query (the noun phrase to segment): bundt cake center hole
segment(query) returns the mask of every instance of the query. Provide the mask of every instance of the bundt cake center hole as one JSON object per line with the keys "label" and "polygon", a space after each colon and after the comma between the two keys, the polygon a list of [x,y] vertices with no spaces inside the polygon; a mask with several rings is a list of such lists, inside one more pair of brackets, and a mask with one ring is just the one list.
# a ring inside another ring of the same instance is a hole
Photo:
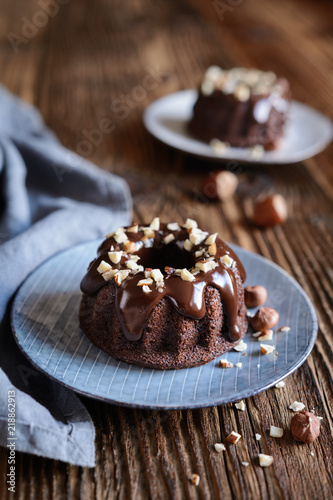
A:
{"label": "bundt cake center hole", "polygon": [[192,253],[180,248],[175,244],[171,243],[160,248],[153,247],[149,249],[149,252],[146,252],[142,257],[140,263],[146,268],[160,269],[162,273],[166,274],[165,273],[165,267],[170,267],[178,269],[182,269],[185,268],[190,269],[195,266],[195,258]]}

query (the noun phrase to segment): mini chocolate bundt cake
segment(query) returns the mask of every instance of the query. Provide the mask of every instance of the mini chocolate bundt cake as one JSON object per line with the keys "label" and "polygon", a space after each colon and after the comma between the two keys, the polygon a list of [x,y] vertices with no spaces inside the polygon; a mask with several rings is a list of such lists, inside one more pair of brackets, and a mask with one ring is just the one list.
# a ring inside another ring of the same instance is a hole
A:
{"label": "mini chocolate bundt cake", "polygon": [[254,69],[236,68],[229,70],[224,70],[216,66],[211,66],[206,72],[200,87],[199,94],[193,110],[193,116],[188,125],[190,133],[204,142],[220,141],[230,146],[237,147],[248,147],[261,146],[266,149],[276,149],[283,134],[289,107],[291,95],[288,82],[285,78],[279,78],[272,72],[265,72]]}
{"label": "mini chocolate bundt cake", "polygon": [[161,369],[173,369],[197,366],[211,361],[236,345],[246,332],[247,324],[243,285],[245,278],[244,268],[232,250],[214,234],[210,234],[199,229],[195,221],[188,219],[182,228],[176,223],[161,224],[156,217],[148,227],[135,225],[109,234],[99,248],[97,257],[90,265],[80,285],[83,293],[80,310],[80,324],[83,331],[93,343],[115,359],[142,366]]}

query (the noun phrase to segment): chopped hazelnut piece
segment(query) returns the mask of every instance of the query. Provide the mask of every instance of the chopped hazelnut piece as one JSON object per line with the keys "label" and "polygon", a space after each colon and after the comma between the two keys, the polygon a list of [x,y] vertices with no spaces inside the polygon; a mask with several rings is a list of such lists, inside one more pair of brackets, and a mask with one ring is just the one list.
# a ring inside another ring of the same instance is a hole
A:
{"label": "chopped hazelnut piece", "polygon": [[137,233],[139,228],[138,224],[132,224],[134,225],[130,227],[126,230],[129,232]]}
{"label": "chopped hazelnut piece", "polygon": [[214,243],[215,243],[218,233],[212,233],[214,234],[210,234],[205,241],[205,245],[209,246],[213,244]]}
{"label": "chopped hazelnut piece", "polygon": [[237,403],[235,403],[235,406],[238,410],[245,411],[246,407],[246,406],[243,400]]}
{"label": "chopped hazelnut piece", "polygon": [[209,261],[200,261],[196,263],[196,267],[201,271],[203,272],[207,272],[212,270],[216,268],[219,265],[213,260]]}
{"label": "chopped hazelnut piece", "polygon": [[[144,232],[144,236],[145,238],[149,238],[150,239],[155,237],[155,232],[152,228],[148,227],[149,228],[142,228],[143,232]],[[142,240],[143,242],[143,237]]]}
{"label": "chopped hazelnut piece", "polygon": [[252,158],[258,158],[258,159],[262,157],[263,156],[265,151],[263,146],[261,145],[256,145],[250,148],[249,148]]}
{"label": "chopped hazelnut piece", "polygon": [[198,245],[202,243],[206,236],[206,233],[202,232],[202,231],[195,228],[194,227],[191,233],[190,232],[189,238],[192,244],[194,245]]}
{"label": "chopped hazelnut piece", "polygon": [[232,363],[225,359],[220,359],[219,362],[219,366],[223,368],[229,368],[233,367],[233,363]]}
{"label": "chopped hazelnut piece", "polygon": [[125,232],[118,234],[117,236],[117,233],[114,237],[115,241],[120,244],[123,243],[128,240],[128,238]]}
{"label": "chopped hazelnut piece", "polygon": [[234,431],[233,431],[226,437],[226,441],[231,444],[235,444],[241,439],[241,435]]}
{"label": "chopped hazelnut piece", "polygon": [[240,368],[242,367],[242,363],[241,362],[237,362],[235,365],[235,367]]}
{"label": "chopped hazelnut piece", "polygon": [[128,240],[124,242],[123,247],[124,251],[128,253],[132,253],[136,252],[137,248],[135,242]]}
{"label": "chopped hazelnut piece", "polygon": [[188,218],[187,217],[186,223],[185,221],[184,227],[189,230],[190,229],[195,228],[199,227],[198,226],[197,222],[192,219]]}
{"label": "chopped hazelnut piece", "polygon": [[164,281],[164,277],[160,269],[153,269],[151,272],[151,276],[154,280],[155,282],[159,282]]}
{"label": "chopped hazelnut piece", "polygon": [[142,291],[145,293],[149,293],[153,291],[148,287],[150,286],[144,285],[142,287]]}
{"label": "chopped hazelnut piece", "polygon": [[221,452],[226,450],[226,448],[224,444],[222,443],[215,443],[214,447],[216,451],[216,452],[221,453]]}
{"label": "chopped hazelnut piece", "polygon": [[155,217],[157,218],[154,218],[149,227],[154,230],[158,231],[160,228],[160,221],[159,217]]}
{"label": "chopped hazelnut piece", "polygon": [[118,286],[122,283],[122,281],[128,277],[130,271],[124,270],[117,270],[114,276],[115,281]]}
{"label": "chopped hazelnut piece", "polygon": [[202,256],[205,252],[205,249],[202,249],[195,252],[195,257],[198,258]]}
{"label": "chopped hazelnut piece", "polygon": [[284,432],[282,428],[271,425],[270,430],[270,435],[271,437],[280,438],[282,437]]}
{"label": "chopped hazelnut piece", "polygon": [[289,406],[289,410],[290,409],[295,412],[302,411],[305,407],[306,406],[302,403],[297,401],[295,401]]}
{"label": "chopped hazelnut piece", "polygon": [[141,259],[140,258],[138,255],[130,255],[129,258],[135,262],[139,262],[137,261]]}
{"label": "chopped hazelnut piece", "polygon": [[137,286],[141,286],[150,285],[153,283],[153,279],[149,278],[147,278],[145,279],[139,280],[137,284]]}
{"label": "chopped hazelnut piece", "polygon": [[216,255],[217,250],[216,243],[211,244],[208,248],[208,253],[213,256]]}
{"label": "chopped hazelnut piece", "polygon": [[181,272],[180,276],[183,281],[193,281],[195,280],[195,276],[191,273],[185,268],[181,270]]}
{"label": "chopped hazelnut piece", "polygon": [[188,239],[186,239],[183,244],[183,248],[187,251],[191,251],[192,247],[193,247],[193,243]]}
{"label": "chopped hazelnut piece", "polygon": [[242,340],[240,340],[237,345],[236,345],[232,348],[238,352],[242,352],[246,350],[247,348],[247,344]]}
{"label": "chopped hazelnut piece", "polygon": [[275,385],[276,388],[281,388],[285,387],[285,382],[281,381],[276,384]]}
{"label": "chopped hazelnut piece", "polygon": [[150,278],[151,276],[152,269],[150,268],[146,268],[144,272],[145,278]]}
{"label": "chopped hazelnut piece", "polygon": [[272,456],[264,454],[259,454],[259,465],[262,467],[266,467],[270,466],[273,462],[273,460],[274,460]]}
{"label": "chopped hazelnut piece", "polygon": [[194,474],[193,473],[192,478],[191,480],[193,485],[198,486],[200,482],[200,476],[198,474]]}
{"label": "chopped hazelnut piece", "polygon": [[113,276],[114,278],[114,276],[117,271],[117,269],[112,269],[112,268],[102,274],[102,278],[103,277],[105,281],[109,281]]}
{"label": "chopped hazelnut piece", "polygon": [[137,263],[132,260],[128,260],[126,263],[127,268],[128,268],[134,271],[138,269],[140,267]]}
{"label": "chopped hazelnut piece", "polygon": [[169,234],[163,238],[163,242],[166,244],[167,244],[171,243],[174,239],[175,241],[175,236],[171,233]]}
{"label": "chopped hazelnut piece", "polygon": [[244,466],[249,466],[249,462],[242,462],[240,463]]}
{"label": "chopped hazelnut piece", "polygon": [[168,223],[167,225],[167,229],[171,231],[179,231],[180,229],[180,227],[178,223],[176,222],[174,223]]}
{"label": "chopped hazelnut piece", "polygon": [[234,93],[234,97],[238,100],[242,102],[244,102],[248,100],[250,96],[250,90],[248,86],[246,85],[238,85],[235,90]]}
{"label": "chopped hazelnut piece", "polygon": [[221,261],[227,268],[231,268],[233,264],[233,262],[234,262],[232,258],[227,255],[223,255],[225,256],[222,256],[220,260],[221,260]]}
{"label": "chopped hazelnut piece", "polygon": [[265,344],[260,344],[260,349],[262,353],[263,354],[265,355],[271,353],[275,350],[275,346],[273,346]]}
{"label": "chopped hazelnut piece", "polygon": [[260,334],[258,338],[258,341],[268,341],[272,340],[273,335],[273,331],[271,330],[263,330]]}
{"label": "chopped hazelnut piece", "polygon": [[258,442],[261,438],[261,435],[258,433],[255,434],[255,438]]}
{"label": "chopped hazelnut piece", "polygon": [[109,257],[112,263],[117,264],[120,262],[122,255],[122,251],[113,251],[108,253],[108,257]]}
{"label": "chopped hazelnut piece", "polygon": [[102,274],[110,270],[111,269],[111,265],[106,262],[103,260],[102,260],[97,268],[98,273],[101,274]]}

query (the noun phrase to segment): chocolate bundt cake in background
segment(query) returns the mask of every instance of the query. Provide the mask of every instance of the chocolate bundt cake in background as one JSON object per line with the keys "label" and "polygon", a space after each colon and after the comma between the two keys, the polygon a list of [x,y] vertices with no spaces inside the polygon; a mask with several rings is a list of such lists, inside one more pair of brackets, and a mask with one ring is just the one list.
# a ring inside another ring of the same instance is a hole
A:
{"label": "chocolate bundt cake in background", "polygon": [[97,257],[90,265],[80,285],[83,295],[80,308],[80,326],[91,342],[116,359],[142,366],[164,369],[184,368],[204,364],[219,356],[237,344],[247,331],[247,324],[243,285],[245,278],[244,268],[233,251],[216,234],[210,234],[199,229],[195,221],[188,219],[182,228],[176,223],[161,224],[156,217],[149,226],[132,225],[109,234],[99,248]]}
{"label": "chocolate bundt cake in background", "polygon": [[199,90],[199,95],[193,110],[193,116],[188,126],[192,135],[205,142],[209,142],[215,139],[235,147],[246,147],[261,146],[266,149],[273,149],[277,147],[283,134],[291,97],[288,81],[283,78],[278,78],[273,72],[265,72],[254,69],[236,68],[224,70],[216,66],[211,66],[206,72]]}

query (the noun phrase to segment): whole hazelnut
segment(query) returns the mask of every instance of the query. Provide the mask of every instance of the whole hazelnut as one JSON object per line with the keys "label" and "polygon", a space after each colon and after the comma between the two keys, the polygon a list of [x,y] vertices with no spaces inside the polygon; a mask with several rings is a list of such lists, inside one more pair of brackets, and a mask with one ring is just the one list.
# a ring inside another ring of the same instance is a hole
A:
{"label": "whole hazelnut", "polygon": [[257,286],[247,286],[244,290],[245,303],[248,308],[251,308],[260,306],[264,304],[267,298],[267,291],[264,287],[260,285],[255,285]]}
{"label": "whole hazelnut", "polygon": [[291,432],[295,440],[306,443],[310,443],[317,439],[320,433],[320,421],[316,416],[309,412],[305,411],[301,411],[294,416],[291,421]]}
{"label": "whole hazelnut", "polygon": [[252,327],[257,331],[261,331],[270,329],[277,323],[279,319],[279,315],[277,311],[269,307],[261,307],[256,313],[253,317],[249,317],[249,322]]}
{"label": "whole hazelnut", "polygon": [[269,227],[283,223],[287,219],[288,213],[286,200],[280,194],[275,194],[264,198],[260,198],[255,204],[254,208],[253,219],[254,224],[265,227]]}
{"label": "whole hazelnut", "polygon": [[228,171],[218,171],[212,173],[204,179],[201,189],[202,194],[207,198],[211,200],[219,200],[223,201],[233,196],[237,188],[238,184],[238,179],[236,175]]}

